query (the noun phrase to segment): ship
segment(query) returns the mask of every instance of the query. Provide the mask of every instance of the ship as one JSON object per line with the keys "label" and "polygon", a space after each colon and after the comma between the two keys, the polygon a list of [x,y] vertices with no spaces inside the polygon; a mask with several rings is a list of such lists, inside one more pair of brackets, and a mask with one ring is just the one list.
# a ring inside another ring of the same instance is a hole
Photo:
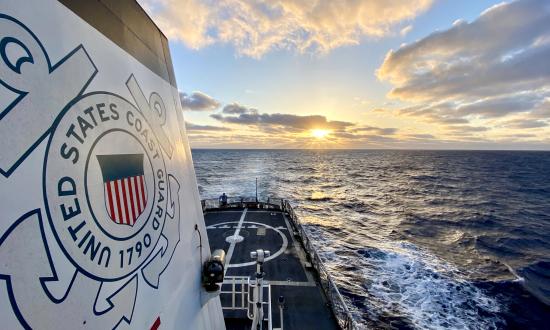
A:
{"label": "ship", "polygon": [[0,329],[358,329],[353,317],[290,201],[276,198],[232,197],[201,201],[167,38],[137,2],[130,0],[1,0],[0,6],[0,248]]}
{"label": "ship", "polygon": [[[330,274],[326,269],[312,241],[289,200],[278,198],[267,198],[263,201],[256,196],[245,198],[241,197],[201,200],[210,245],[213,253],[217,250],[227,251],[224,264],[224,279],[221,286],[220,294],[226,329],[250,329],[250,320],[255,321],[251,329],[357,329],[352,316]],[[254,320],[261,308],[262,322]],[[257,258],[263,254],[263,260]]]}

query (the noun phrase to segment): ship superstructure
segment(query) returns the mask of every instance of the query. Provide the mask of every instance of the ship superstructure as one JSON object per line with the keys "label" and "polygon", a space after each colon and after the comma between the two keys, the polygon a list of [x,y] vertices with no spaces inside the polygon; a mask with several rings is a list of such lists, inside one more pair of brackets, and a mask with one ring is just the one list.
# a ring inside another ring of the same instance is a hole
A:
{"label": "ship superstructure", "polygon": [[71,0],[2,0],[0,6],[0,211],[0,328],[11,329],[305,329],[353,329],[353,321],[340,295],[288,201],[276,200],[239,199],[226,202],[200,201],[180,100],[166,37],[134,0],[75,1]]}
{"label": "ship superstructure", "polygon": [[0,8],[0,329],[225,329],[220,300],[208,294],[202,286],[202,265],[210,258],[210,253],[178,91],[174,76],[167,39],[137,3],[129,0],[74,1],[70,0],[1,0]]}

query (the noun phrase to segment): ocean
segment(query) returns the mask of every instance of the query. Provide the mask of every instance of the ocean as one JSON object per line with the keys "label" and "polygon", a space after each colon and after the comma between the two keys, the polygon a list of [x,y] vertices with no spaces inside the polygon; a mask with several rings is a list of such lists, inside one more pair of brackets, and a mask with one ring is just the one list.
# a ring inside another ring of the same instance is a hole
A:
{"label": "ocean", "polygon": [[257,177],[259,197],[282,197],[292,201],[359,325],[377,329],[550,329],[550,152],[504,151],[315,150],[204,150],[193,150],[193,157],[201,198],[216,198],[223,192],[230,196],[254,196]]}

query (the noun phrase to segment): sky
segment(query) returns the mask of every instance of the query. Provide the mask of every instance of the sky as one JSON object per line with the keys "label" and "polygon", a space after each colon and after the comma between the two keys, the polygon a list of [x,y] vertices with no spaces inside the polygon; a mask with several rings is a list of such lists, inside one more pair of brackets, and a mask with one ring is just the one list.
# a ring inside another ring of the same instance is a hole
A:
{"label": "sky", "polygon": [[141,4],[168,38],[190,143],[193,148],[321,148],[484,149],[550,150],[550,0],[489,1],[411,0],[139,0]]}

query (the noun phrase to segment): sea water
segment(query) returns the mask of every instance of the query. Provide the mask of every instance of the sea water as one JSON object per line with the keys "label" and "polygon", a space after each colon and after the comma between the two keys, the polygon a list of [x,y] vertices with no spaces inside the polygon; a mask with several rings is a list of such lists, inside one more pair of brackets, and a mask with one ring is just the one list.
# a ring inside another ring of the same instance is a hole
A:
{"label": "sea water", "polygon": [[201,198],[216,198],[223,192],[230,196],[254,196],[257,177],[259,197],[283,197],[291,201],[315,242],[320,254],[359,324],[378,329],[550,329],[550,178],[550,152],[474,151],[326,150],[193,150],[193,157]]}

